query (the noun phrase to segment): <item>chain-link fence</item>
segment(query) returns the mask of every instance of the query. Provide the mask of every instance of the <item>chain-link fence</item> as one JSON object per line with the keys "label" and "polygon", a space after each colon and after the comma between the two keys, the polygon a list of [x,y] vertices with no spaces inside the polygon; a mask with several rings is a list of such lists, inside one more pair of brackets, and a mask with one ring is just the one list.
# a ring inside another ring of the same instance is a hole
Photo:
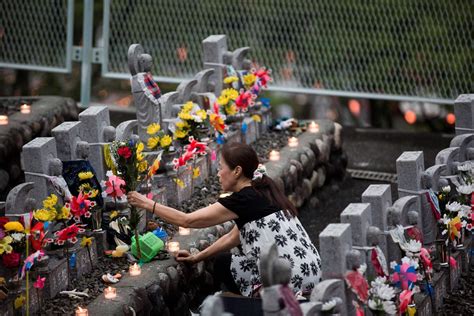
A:
{"label": "chain-link fence", "polygon": [[21,0],[0,0],[0,67],[57,72],[70,72],[71,64],[73,28],[73,0],[33,0],[29,1]]}
{"label": "chain-link fence", "polygon": [[425,98],[441,101],[454,99],[461,93],[472,92],[473,54],[474,0],[386,0],[374,1],[340,0],[257,0],[250,1],[192,0],[177,1],[173,0],[112,0],[110,4],[110,26],[108,34],[108,59],[106,72],[108,76],[128,78],[127,49],[131,43],[141,43],[154,58],[155,64],[154,74],[161,80],[174,82],[191,77],[202,68],[201,53],[201,40],[212,34],[228,34],[230,49],[250,45],[252,59],[271,68],[275,79],[274,88],[280,90],[309,92],[316,91],[342,95],[382,95],[388,98],[410,99]]}

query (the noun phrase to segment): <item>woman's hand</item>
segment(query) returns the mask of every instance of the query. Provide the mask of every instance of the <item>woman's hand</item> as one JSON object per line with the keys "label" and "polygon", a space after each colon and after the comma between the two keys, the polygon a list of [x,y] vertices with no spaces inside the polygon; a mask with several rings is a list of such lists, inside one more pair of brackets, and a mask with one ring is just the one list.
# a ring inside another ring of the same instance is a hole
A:
{"label": "woman's hand", "polygon": [[127,194],[128,203],[133,206],[140,208],[146,209],[152,212],[153,212],[153,207],[154,201],[153,201],[149,199],[145,196],[135,191],[132,191]]}
{"label": "woman's hand", "polygon": [[175,258],[176,260],[176,261],[188,263],[193,264],[197,263],[198,261],[196,257],[196,255],[192,255],[189,251],[185,250],[179,250]]}

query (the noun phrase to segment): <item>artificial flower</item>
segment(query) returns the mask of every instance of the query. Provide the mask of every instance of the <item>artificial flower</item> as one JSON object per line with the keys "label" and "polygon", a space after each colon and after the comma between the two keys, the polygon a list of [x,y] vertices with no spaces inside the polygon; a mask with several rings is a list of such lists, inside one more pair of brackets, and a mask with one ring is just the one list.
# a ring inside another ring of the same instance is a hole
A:
{"label": "artificial flower", "polygon": [[155,149],[158,145],[160,142],[160,137],[154,136],[156,137],[150,137],[147,142],[147,147],[150,149]]}
{"label": "artificial flower", "polygon": [[198,117],[202,120],[205,120],[207,117],[207,112],[205,110],[201,109],[196,112],[197,116],[200,116]]}
{"label": "artificial flower", "polygon": [[257,122],[261,122],[261,118],[260,115],[254,114],[255,115],[251,115],[253,116],[251,117],[253,121]]}
{"label": "artificial flower", "polygon": [[236,107],[242,111],[246,111],[248,108],[248,107],[253,105],[254,103],[253,99],[256,97],[249,91],[241,91],[241,92],[235,101],[235,105],[238,106]]}
{"label": "artificial flower", "polygon": [[109,216],[111,220],[115,218],[119,215],[119,212],[115,210],[111,212]]}
{"label": "artificial flower", "polygon": [[138,171],[142,173],[143,172],[147,170],[148,166],[148,164],[146,160],[142,161],[137,164]]}
{"label": "artificial flower", "polygon": [[261,86],[266,87],[268,82],[272,82],[272,78],[270,77],[271,71],[271,70],[264,68],[266,67],[261,67],[261,68],[256,71],[255,70],[255,74],[259,79],[259,84],[260,82]]}
{"label": "artificial flower", "polygon": [[25,234],[21,233],[11,233],[13,234],[9,234],[11,235],[9,236],[13,238],[13,242],[21,242],[25,236]]}
{"label": "artificial flower", "polygon": [[76,237],[78,233],[82,233],[86,230],[74,224],[71,225],[61,230],[54,233],[55,239],[55,244],[59,245],[63,245],[66,241],[70,241],[72,243],[76,243],[77,241],[77,237]]}
{"label": "artificial flower", "polygon": [[165,149],[166,148],[167,148],[171,145],[172,141],[172,138],[168,135],[166,135],[162,137],[160,141],[160,146]]}
{"label": "artificial flower", "polygon": [[181,111],[178,115],[179,118],[183,120],[192,120],[193,118],[193,116],[188,112]]}
{"label": "artificial flower", "polygon": [[178,130],[180,129],[176,130],[174,134],[175,138],[180,139],[185,138],[187,134],[187,132],[183,130]]}
{"label": "artificial flower", "polygon": [[93,189],[90,183],[84,183],[80,185],[78,191],[83,192],[83,194],[87,194],[90,198],[93,198],[97,196],[99,191],[97,189]]}
{"label": "artificial flower", "polygon": [[175,182],[180,188],[184,188],[185,186],[184,180],[183,182],[182,180],[178,178],[175,178],[173,179]]}
{"label": "artificial flower", "polygon": [[51,209],[54,208],[58,201],[58,197],[54,194],[52,194],[44,200],[43,201],[43,207],[47,209]]}
{"label": "artificial flower", "polygon": [[118,155],[126,159],[129,159],[132,155],[132,153],[129,147],[125,146],[123,146],[118,148],[117,153]]}
{"label": "artificial flower", "polygon": [[110,170],[106,174],[108,178],[104,183],[106,189],[104,192],[104,196],[109,196],[113,198],[120,198],[124,196],[125,194],[123,187],[125,186],[125,181],[119,177],[115,176]]}
{"label": "artificial flower", "polygon": [[446,204],[446,209],[451,212],[459,212],[462,208],[462,204],[456,201],[454,201]]}
{"label": "artificial flower", "polygon": [[225,128],[225,124],[223,119],[219,114],[211,113],[209,116],[211,125],[215,128],[215,130],[219,132],[219,133],[223,133]]}
{"label": "artificial flower", "polygon": [[183,106],[182,110],[185,112],[191,112],[195,106],[195,104],[191,101],[187,101],[189,102],[186,102]]}
{"label": "artificial flower", "polygon": [[35,211],[34,210],[34,215],[33,215],[36,220],[44,222],[54,220],[56,216],[55,215],[55,211],[44,209],[39,209]]}
{"label": "artificial flower", "polygon": [[235,115],[237,112],[237,106],[236,108],[235,104],[230,104],[232,105],[229,105],[225,107],[225,111],[227,115]]}
{"label": "artificial flower", "polygon": [[93,173],[89,171],[85,172],[80,172],[78,175],[79,179],[81,180],[85,180],[89,179],[93,177]]}
{"label": "artificial flower", "polygon": [[34,288],[39,289],[43,289],[45,285],[45,283],[46,277],[41,278],[39,274],[37,278],[37,279],[33,284]]}
{"label": "artificial flower", "polygon": [[10,244],[13,242],[13,238],[9,236],[6,236],[1,239],[0,240],[0,255],[4,254],[5,253],[9,254],[10,253],[14,250],[13,249]]}
{"label": "artificial flower", "polygon": [[89,237],[83,236],[80,244],[82,248],[83,247],[88,247],[92,245],[92,243],[93,237]]}
{"label": "artificial flower", "polygon": [[193,169],[193,173],[192,178],[195,179],[199,177],[200,175],[200,169],[201,168],[197,167]]}
{"label": "artificial flower", "polygon": [[154,160],[154,161],[150,168],[149,167],[148,173],[148,177],[152,177],[158,170],[160,166],[160,164],[161,156]]}
{"label": "artificial flower", "polygon": [[445,193],[449,193],[451,191],[451,187],[449,185],[447,186],[442,187],[442,192]]}
{"label": "artificial flower", "polygon": [[230,88],[226,89],[225,88],[222,92],[223,95],[230,100],[236,100],[239,94],[239,93],[236,89]]}
{"label": "artificial flower", "polygon": [[15,297],[14,303],[14,307],[15,309],[19,309],[24,305],[26,301],[26,297],[22,294],[21,295],[16,298]]}
{"label": "artificial flower", "polygon": [[90,208],[95,206],[97,204],[93,201],[90,201],[88,195],[81,192],[80,191],[77,197],[73,196],[70,203],[66,204],[67,207],[69,207],[70,211],[76,220],[79,221],[81,216],[85,216],[87,218],[91,216],[90,209]]}
{"label": "artificial flower", "polygon": [[21,258],[20,254],[12,251],[13,252],[8,253],[4,253],[2,256],[2,262],[5,268],[15,268],[19,266],[20,262],[20,258]]}
{"label": "artificial flower", "polygon": [[221,94],[218,98],[217,100],[218,104],[222,106],[226,106],[229,102],[230,101],[229,97],[223,94]]}
{"label": "artificial flower", "polygon": [[456,189],[460,194],[469,195],[473,192],[474,188],[474,186],[470,184],[466,185],[461,185],[456,187]]}
{"label": "artificial flower", "polygon": [[226,84],[230,84],[239,80],[237,76],[229,76],[223,79],[225,80],[223,82]]}
{"label": "artificial flower", "polygon": [[254,81],[258,78],[252,73],[250,73],[248,74],[243,76],[243,81],[244,85],[249,86],[253,85],[256,82]]}
{"label": "artificial flower", "polygon": [[66,206],[63,206],[60,212],[56,214],[56,218],[57,220],[61,220],[70,219],[71,217],[71,215],[70,208]]}
{"label": "artificial flower", "polygon": [[457,216],[449,221],[448,226],[449,226],[450,236],[451,240],[454,240],[455,236],[459,238],[461,234],[462,224],[460,218]]}
{"label": "artificial flower", "polygon": [[13,222],[9,222],[4,225],[4,230],[8,232],[10,231],[23,232],[24,232],[25,228],[24,227],[20,222],[16,221],[11,221]]}
{"label": "artificial flower", "polygon": [[152,135],[157,133],[161,130],[161,126],[157,123],[154,123],[150,124],[147,128],[147,134]]}

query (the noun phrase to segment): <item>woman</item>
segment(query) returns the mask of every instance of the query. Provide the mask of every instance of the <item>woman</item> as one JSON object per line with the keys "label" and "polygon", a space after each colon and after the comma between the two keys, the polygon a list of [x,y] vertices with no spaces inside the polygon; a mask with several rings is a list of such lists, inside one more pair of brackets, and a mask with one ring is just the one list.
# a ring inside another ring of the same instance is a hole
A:
{"label": "woman", "polygon": [[[217,279],[224,284],[227,290],[250,297],[260,285],[260,276],[258,267],[261,250],[276,242],[280,257],[287,259],[292,267],[291,287],[296,291],[310,292],[320,278],[320,259],[318,253],[298,219],[296,209],[271,179],[265,175],[264,167],[259,165],[257,154],[249,145],[237,143],[223,145],[218,176],[223,190],[234,194],[223,198],[219,198],[217,202],[209,206],[187,214],[155,202],[136,192],[128,193],[128,202],[137,207],[147,209],[167,222],[184,227],[203,228],[234,220],[236,224],[232,230],[203,251],[193,255],[186,251],[180,251],[176,259],[183,262],[196,263],[217,255],[214,274]],[[227,251],[241,245],[241,254],[232,255]]]}

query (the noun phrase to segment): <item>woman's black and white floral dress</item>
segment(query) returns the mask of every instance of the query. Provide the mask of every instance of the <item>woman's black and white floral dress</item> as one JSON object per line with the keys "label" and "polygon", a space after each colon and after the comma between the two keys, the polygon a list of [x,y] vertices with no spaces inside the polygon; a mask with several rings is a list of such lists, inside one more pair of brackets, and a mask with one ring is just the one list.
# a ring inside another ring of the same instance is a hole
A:
{"label": "woman's black and white floral dress", "polygon": [[[234,203],[219,198],[219,202],[232,211],[236,210],[239,217],[236,221],[240,231],[241,253],[237,255],[232,255],[231,268],[231,273],[242,295],[251,296],[254,289],[260,285],[259,261],[261,252],[275,243],[280,257],[288,261],[292,269],[292,276],[289,286],[295,291],[310,292],[321,279],[321,262],[318,252],[297,217],[288,216],[285,211],[272,209],[263,202],[257,201],[253,193],[247,188],[244,197],[234,194],[228,198],[238,200]],[[242,203],[246,206],[249,195],[252,203],[248,206],[253,213],[269,214],[242,224],[242,220],[249,219],[249,214],[247,210],[240,214]]]}

